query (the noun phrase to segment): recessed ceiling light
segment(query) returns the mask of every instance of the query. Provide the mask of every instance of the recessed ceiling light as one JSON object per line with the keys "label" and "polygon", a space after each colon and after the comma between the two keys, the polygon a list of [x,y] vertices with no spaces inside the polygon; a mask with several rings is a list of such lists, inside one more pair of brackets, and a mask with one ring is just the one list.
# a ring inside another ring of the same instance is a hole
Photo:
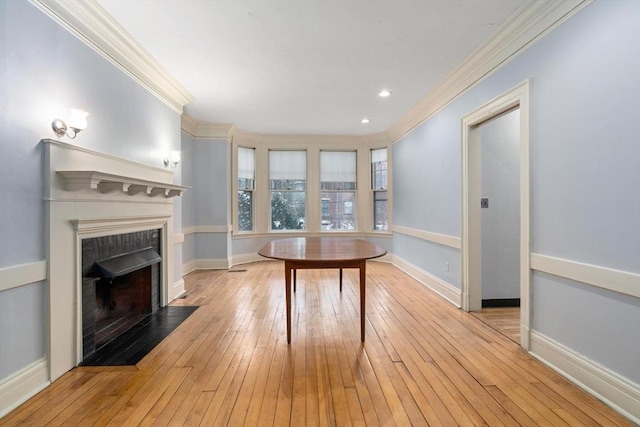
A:
{"label": "recessed ceiling light", "polygon": [[378,96],[384,98],[389,97],[391,95],[391,91],[385,89],[378,92]]}
{"label": "recessed ceiling light", "polygon": [[367,118],[363,118],[361,121],[362,124],[366,124],[370,123],[370,119]]}

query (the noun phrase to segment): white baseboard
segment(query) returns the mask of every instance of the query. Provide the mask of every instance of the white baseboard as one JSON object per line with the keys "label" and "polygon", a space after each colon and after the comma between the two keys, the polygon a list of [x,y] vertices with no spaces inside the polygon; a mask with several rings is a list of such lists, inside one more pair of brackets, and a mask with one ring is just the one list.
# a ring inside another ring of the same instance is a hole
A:
{"label": "white baseboard", "polygon": [[8,377],[0,381],[0,418],[1,418],[49,385],[50,384],[46,359],[42,358]]}
{"label": "white baseboard", "polygon": [[393,264],[393,260],[394,258],[393,254],[388,253],[383,256],[369,260],[370,261],[377,262],[381,262]]}
{"label": "white baseboard", "polygon": [[392,257],[393,261],[393,265],[402,270],[427,287],[454,305],[459,308],[461,301],[461,290],[437,277],[423,270],[400,257],[396,255]]}
{"label": "white baseboard", "polygon": [[173,284],[173,300],[177,299],[178,298],[182,295],[186,293],[185,287],[185,283],[183,279],[181,279]]}
{"label": "white baseboard", "polygon": [[640,424],[640,385],[633,383],[604,367],[590,360],[557,342],[535,331],[532,331],[530,353],[535,357],[574,383],[610,406],[637,424]]}
{"label": "white baseboard", "polygon": [[270,261],[256,253],[249,253],[247,254],[235,255],[231,260],[225,259],[196,259],[183,264],[182,269],[182,275],[184,276],[196,270],[217,269],[228,269],[235,265],[261,261]]}
{"label": "white baseboard", "polygon": [[236,265],[249,263],[263,261],[269,261],[271,260],[261,256],[256,253],[247,253],[245,254],[234,255],[232,259],[233,265]]}
{"label": "white baseboard", "polygon": [[226,258],[222,259],[195,259],[195,270],[218,269],[229,269],[231,266],[230,260]]}
{"label": "white baseboard", "polygon": [[196,270],[196,261],[194,260],[190,260],[192,261],[187,262],[182,265],[182,276],[184,276]]}

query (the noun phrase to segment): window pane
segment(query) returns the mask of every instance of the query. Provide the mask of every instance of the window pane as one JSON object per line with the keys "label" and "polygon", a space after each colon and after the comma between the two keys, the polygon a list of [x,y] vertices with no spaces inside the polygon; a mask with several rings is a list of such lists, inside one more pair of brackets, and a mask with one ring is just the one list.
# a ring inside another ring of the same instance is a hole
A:
{"label": "window pane", "polygon": [[321,182],[356,182],[356,151],[344,152],[320,151]]}
{"label": "window pane", "polygon": [[381,231],[388,231],[387,214],[387,191],[374,191],[374,230]]}
{"label": "window pane", "polygon": [[372,163],[386,162],[387,160],[387,151],[386,147],[381,149],[377,149],[371,150],[371,155]]}
{"label": "window pane", "polygon": [[255,189],[254,188],[254,181],[253,179],[239,178],[238,181],[238,189],[251,190]]}
{"label": "window pane", "polygon": [[306,229],[305,216],[305,193],[293,191],[271,191],[271,226],[272,230],[295,230]]}
{"label": "window pane", "polygon": [[269,151],[269,174],[270,180],[297,180],[306,181],[306,151]]}
{"label": "window pane", "polygon": [[387,189],[387,162],[381,162],[372,164],[372,189]]}
{"label": "window pane", "polygon": [[280,180],[270,180],[270,186],[271,190],[294,191],[304,191],[306,188],[306,181],[302,180],[293,180],[284,179]]}
{"label": "window pane", "polygon": [[321,190],[332,191],[354,191],[356,188],[356,182],[321,182]]}
{"label": "window pane", "polygon": [[356,226],[356,211],[355,192],[340,191],[332,192],[327,192],[323,191],[321,194],[322,220],[321,225],[323,230],[355,230]]}
{"label": "window pane", "polygon": [[252,195],[252,191],[238,191],[238,231],[252,231],[253,227],[252,214],[253,208]]}
{"label": "window pane", "polygon": [[372,168],[371,166],[372,180],[372,189],[387,189],[387,149],[377,149],[375,150],[371,150]]}
{"label": "window pane", "polygon": [[238,179],[244,179],[253,180],[255,176],[255,151],[254,149],[239,147],[238,150]]}

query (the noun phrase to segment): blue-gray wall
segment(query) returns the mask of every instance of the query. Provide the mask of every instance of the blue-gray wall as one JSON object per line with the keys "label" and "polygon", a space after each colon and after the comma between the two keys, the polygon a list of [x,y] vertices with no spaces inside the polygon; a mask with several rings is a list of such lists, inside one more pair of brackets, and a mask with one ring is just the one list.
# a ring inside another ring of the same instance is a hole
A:
{"label": "blue-gray wall", "polygon": [[[225,227],[231,224],[230,213],[230,187],[231,145],[227,139],[194,138],[183,132],[182,142],[184,146],[189,147],[191,154],[187,160],[190,164],[184,164],[184,168],[192,167],[190,179],[193,183],[192,195],[186,200],[189,212],[189,227]],[[225,231],[221,232],[200,231],[196,233],[185,236],[185,243],[189,245],[189,259],[185,258],[185,262],[196,260],[227,260],[231,255],[229,234]]]}
{"label": "blue-gray wall", "polygon": [[[171,109],[27,1],[0,1],[0,269],[45,260],[45,247],[43,149],[39,142],[43,138],[56,138],[49,127],[54,118],[66,118],[69,108],[80,108],[89,112],[88,128],[74,140],[60,139],[94,150],[161,167],[164,154],[171,150],[180,150],[180,115]],[[45,356],[45,301],[47,282],[42,282],[0,292],[0,380]]]}
{"label": "blue-gray wall", "polygon": [[[636,273],[640,272],[640,69],[640,1],[596,1],[395,144],[393,148],[394,194],[394,224],[460,237],[461,218],[461,118],[469,112],[527,79],[532,78],[531,132],[532,252]],[[640,383],[640,299],[553,276],[535,273],[532,280],[533,329],[636,383]],[[447,279],[439,269],[444,261],[460,263],[458,251],[419,240],[406,246],[407,237],[395,233],[394,253],[460,288],[460,275]]]}

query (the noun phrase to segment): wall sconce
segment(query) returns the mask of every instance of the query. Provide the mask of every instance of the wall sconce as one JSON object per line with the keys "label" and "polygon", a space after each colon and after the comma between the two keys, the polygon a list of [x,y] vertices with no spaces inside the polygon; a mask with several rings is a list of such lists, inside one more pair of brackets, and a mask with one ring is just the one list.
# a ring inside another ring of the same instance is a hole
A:
{"label": "wall sconce", "polygon": [[169,167],[170,163],[174,169],[180,161],[181,160],[180,155],[180,151],[171,151],[170,155],[169,156],[164,158],[164,163],[165,167]]}
{"label": "wall sconce", "polygon": [[71,139],[74,139],[80,131],[84,130],[87,126],[87,116],[90,114],[80,109],[70,109],[70,115],[66,123],[60,119],[55,119],[52,123],[52,128],[55,134],[60,137],[65,135]]}

